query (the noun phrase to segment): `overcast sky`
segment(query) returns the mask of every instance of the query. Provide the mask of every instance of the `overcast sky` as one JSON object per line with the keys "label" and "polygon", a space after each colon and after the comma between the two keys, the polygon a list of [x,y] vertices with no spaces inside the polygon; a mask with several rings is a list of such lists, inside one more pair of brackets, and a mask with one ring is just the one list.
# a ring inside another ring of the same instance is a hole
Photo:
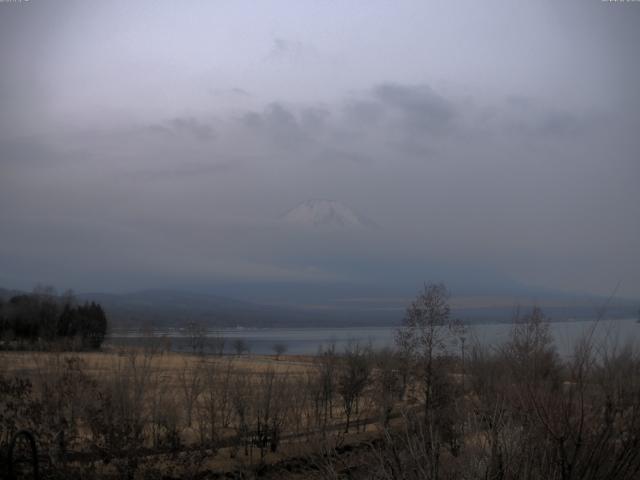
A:
{"label": "overcast sky", "polygon": [[[74,289],[121,291],[154,287],[239,282],[360,282],[374,271],[391,286],[402,283],[402,271],[389,265],[424,265],[423,281],[439,280],[447,269],[461,276],[473,271],[480,290],[484,274],[519,284],[606,295],[620,282],[619,295],[640,297],[640,2],[611,3],[598,0],[482,1],[252,2],[230,1],[24,1],[0,4],[0,286],[26,289],[40,281]],[[379,228],[370,231],[309,234],[280,225],[279,215],[309,198],[333,199],[374,220]]]}

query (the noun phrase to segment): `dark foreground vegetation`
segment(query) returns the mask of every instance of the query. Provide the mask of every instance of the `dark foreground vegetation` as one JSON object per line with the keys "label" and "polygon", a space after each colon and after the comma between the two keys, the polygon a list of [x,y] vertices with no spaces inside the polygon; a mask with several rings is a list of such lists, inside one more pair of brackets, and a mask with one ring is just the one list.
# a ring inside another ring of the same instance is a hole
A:
{"label": "dark foreground vegetation", "polygon": [[38,287],[30,294],[17,294],[4,301],[0,298],[0,349],[50,349],[53,345],[65,349],[98,349],[104,340],[107,330],[107,318],[101,306],[95,302],[78,304],[73,294],[69,291],[60,297],[51,287]]}
{"label": "dark foreground vegetation", "polygon": [[[26,429],[36,434],[41,478],[259,478],[494,479],[568,480],[573,479],[640,479],[640,357],[634,347],[595,343],[589,334],[576,344],[571,358],[559,358],[543,314],[538,308],[519,316],[506,343],[496,348],[483,348],[467,336],[464,326],[451,322],[445,287],[430,284],[407,310],[406,326],[398,331],[396,349],[379,352],[355,343],[341,353],[329,347],[311,358],[275,357],[176,355],[162,350],[162,342],[150,336],[146,348],[106,353],[5,353],[0,372],[0,457],[6,475],[8,446],[16,431]],[[24,444],[16,452],[26,452]]]}

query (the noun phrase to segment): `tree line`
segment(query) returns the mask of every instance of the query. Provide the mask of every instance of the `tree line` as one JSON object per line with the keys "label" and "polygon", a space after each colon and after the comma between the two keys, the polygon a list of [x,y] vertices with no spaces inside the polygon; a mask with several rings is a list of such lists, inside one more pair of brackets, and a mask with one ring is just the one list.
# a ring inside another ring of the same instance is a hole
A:
{"label": "tree line", "polygon": [[59,296],[51,287],[36,287],[32,293],[17,294],[4,301],[0,298],[0,346],[4,348],[21,348],[32,347],[38,343],[43,345],[58,342],[68,343],[75,348],[84,349],[99,349],[106,335],[108,322],[105,312],[100,304],[93,302],[78,303],[71,291]]}

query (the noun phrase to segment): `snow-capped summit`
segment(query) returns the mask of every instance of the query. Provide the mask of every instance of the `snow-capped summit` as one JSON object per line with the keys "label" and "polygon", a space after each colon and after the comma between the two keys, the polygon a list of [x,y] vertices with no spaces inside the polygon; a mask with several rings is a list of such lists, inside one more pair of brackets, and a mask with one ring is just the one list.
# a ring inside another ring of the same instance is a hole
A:
{"label": "snow-capped summit", "polygon": [[287,212],[282,216],[282,220],[288,223],[306,227],[358,229],[374,227],[374,223],[363,216],[358,214],[348,207],[334,200],[328,200],[321,199],[317,200],[308,200],[300,204]]}

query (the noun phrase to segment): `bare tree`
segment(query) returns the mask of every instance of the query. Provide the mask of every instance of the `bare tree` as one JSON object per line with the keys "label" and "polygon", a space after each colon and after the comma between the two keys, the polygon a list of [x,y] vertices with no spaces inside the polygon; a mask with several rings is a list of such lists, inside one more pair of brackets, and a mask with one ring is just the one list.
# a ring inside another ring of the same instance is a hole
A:
{"label": "bare tree", "polygon": [[189,346],[194,354],[197,353],[202,354],[205,348],[207,335],[205,326],[195,322],[190,322],[186,325],[185,330],[188,340]]}
{"label": "bare tree", "polygon": [[390,349],[384,349],[375,353],[374,360],[375,371],[374,376],[375,387],[374,394],[374,399],[381,413],[382,421],[384,427],[388,426],[392,411],[395,404],[402,399],[402,389],[403,391],[400,369],[399,355]]}
{"label": "bare tree", "polygon": [[226,343],[226,338],[218,333],[210,337],[210,342],[211,348],[214,354],[219,356],[223,356]]}
{"label": "bare tree", "polygon": [[215,449],[220,436],[220,432],[224,426],[224,417],[229,396],[229,382],[225,381],[226,373],[218,362],[210,362],[203,366],[202,373],[203,382],[201,400],[199,404],[199,420],[201,442],[211,445]]}
{"label": "bare tree", "polygon": [[279,360],[280,356],[284,354],[287,350],[287,345],[283,343],[279,342],[280,343],[275,343],[272,347],[272,349],[276,355],[276,360]]}
{"label": "bare tree", "polygon": [[424,289],[411,304],[407,310],[404,322],[404,327],[398,330],[396,337],[396,343],[403,355],[408,359],[418,376],[423,388],[425,412],[428,416],[434,399],[434,385],[437,372],[435,362],[445,354],[447,346],[447,341],[450,337],[450,308],[448,303],[449,293],[444,284],[426,284]]}
{"label": "bare tree", "polygon": [[188,427],[192,427],[193,411],[202,390],[202,365],[199,363],[194,366],[187,360],[185,360],[182,368],[178,374],[178,379],[180,387],[182,391],[186,416],[186,423]]}
{"label": "bare tree", "polygon": [[290,413],[289,418],[289,425],[292,426],[294,434],[300,434],[304,431],[309,431],[313,424],[313,404],[314,392],[317,388],[318,382],[314,377],[314,373],[307,372],[297,375],[291,375],[289,389],[289,396],[288,400]]}
{"label": "bare tree", "polygon": [[[451,324],[448,289],[442,284],[425,284],[424,289],[409,306],[405,316],[404,327],[397,331],[396,342],[402,356],[407,359],[407,364],[415,374],[415,379],[422,388],[423,414],[423,426],[421,430],[427,437],[427,454],[429,461],[431,478],[437,478],[439,474],[441,450],[445,430],[450,431],[453,420],[449,411],[445,412],[451,400],[450,382],[446,374],[445,357],[451,333],[450,328]],[[413,421],[418,421],[412,414]]]}
{"label": "bare tree", "polygon": [[149,395],[149,409],[150,431],[153,448],[160,448],[168,445],[174,448],[178,447],[178,428],[177,409],[173,396],[165,394],[170,386],[166,380],[166,376],[161,370],[155,370],[150,374]]}
{"label": "bare tree", "polygon": [[523,316],[516,310],[513,328],[511,330],[508,342],[503,346],[503,350],[508,359],[514,374],[519,380],[536,381],[554,376],[555,380],[559,380],[559,365],[554,342],[548,321],[539,307],[534,306],[529,314]]}
{"label": "bare tree", "polygon": [[325,349],[320,348],[318,354],[315,359],[317,368],[317,374],[315,377],[317,384],[316,409],[316,417],[323,430],[326,428],[328,419],[333,417],[333,398],[335,393],[336,383],[336,378],[338,363],[338,359],[335,350],[335,345],[332,345]]}
{"label": "bare tree", "polygon": [[345,351],[338,379],[338,391],[342,398],[343,402],[343,410],[346,418],[345,433],[349,433],[350,422],[353,414],[358,412],[359,401],[362,394],[370,379],[371,369],[370,355],[369,350],[361,347],[356,343],[349,345]]}
{"label": "bare tree", "polygon": [[246,352],[249,352],[249,347],[245,339],[241,338],[236,338],[233,342],[233,346],[234,350],[238,356],[241,355]]}
{"label": "bare tree", "polygon": [[236,434],[234,445],[231,451],[231,456],[235,458],[238,449],[242,446],[244,449],[245,456],[249,456],[253,452],[252,433],[252,427],[251,422],[254,417],[253,409],[254,405],[252,394],[252,386],[248,374],[236,374],[233,378],[233,383],[231,386],[231,403],[233,407],[234,415],[234,420],[233,424]]}

